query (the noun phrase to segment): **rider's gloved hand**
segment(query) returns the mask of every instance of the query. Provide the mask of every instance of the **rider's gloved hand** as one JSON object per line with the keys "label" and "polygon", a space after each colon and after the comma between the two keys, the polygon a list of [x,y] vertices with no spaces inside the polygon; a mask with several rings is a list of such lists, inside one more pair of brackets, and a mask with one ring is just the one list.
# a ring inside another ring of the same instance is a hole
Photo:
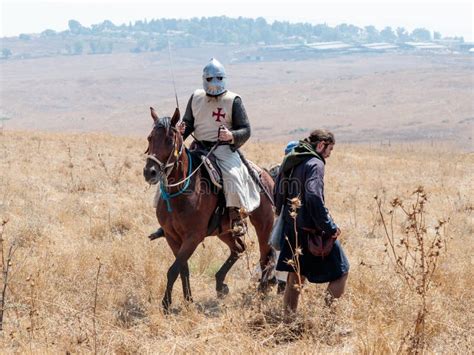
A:
{"label": "rider's gloved hand", "polygon": [[225,127],[226,126],[221,126],[219,130],[219,135],[218,137],[221,142],[232,142],[233,140],[233,136],[232,132]]}
{"label": "rider's gloved hand", "polygon": [[183,121],[179,124],[178,129],[180,133],[180,134],[184,134],[186,127],[186,125],[184,121]]}

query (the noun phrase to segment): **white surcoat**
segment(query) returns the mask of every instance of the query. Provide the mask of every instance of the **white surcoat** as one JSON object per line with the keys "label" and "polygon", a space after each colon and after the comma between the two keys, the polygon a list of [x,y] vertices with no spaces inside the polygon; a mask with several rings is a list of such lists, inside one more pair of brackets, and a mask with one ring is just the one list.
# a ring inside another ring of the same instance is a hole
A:
{"label": "white surcoat", "polygon": [[238,95],[229,91],[216,97],[207,96],[204,90],[199,89],[194,92],[192,100],[192,111],[194,118],[194,134],[196,138],[201,141],[217,141],[219,127],[223,125],[230,130],[232,129],[232,108],[234,100]]}
{"label": "white surcoat", "polygon": [[[223,188],[226,199],[226,203],[227,207],[235,207],[242,208],[248,212],[255,210],[260,205],[260,192],[257,185],[250,176],[238,153],[232,150],[230,145],[220,145],[214,151],[217,162],[222,171],[224,187]],[[198,89],[193,94],[191,106],[194,119],[194,135],[198,141],[209,141],[213,142],[217,141],[219,127],[223,125],[232,131],[232,110],[234,99],[239,95],[229,91],[216,97],[207,96],[204,90]]]}

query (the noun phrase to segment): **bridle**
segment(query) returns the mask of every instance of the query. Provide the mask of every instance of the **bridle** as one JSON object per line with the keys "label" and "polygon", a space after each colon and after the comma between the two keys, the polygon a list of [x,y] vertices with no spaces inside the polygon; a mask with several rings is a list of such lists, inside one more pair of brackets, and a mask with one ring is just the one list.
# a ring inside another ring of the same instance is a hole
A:
{"label": "bridle", "polygon": [[[178,142],[178,134],[175,134],[175,138],[173,143],[173,147],[170,153],[167,158],[165,164],[154,154],[146,154],[146,159],[149,159],[155,162],[158,166],[158,171],[160,178],[160,183],[167,187],[178,186],[182,181],[177,184],[168,184],[167,180],[174,168],[179,162],[179,159],[183,151],[184,143],[182,139],[178,150],[177,146]],[[177,133],[179,131],[174,127],[169,127]],[[175,159],[173,162],[172,160],[174,155]]]}
{"label": "bridle", "polygon": [[[175,140],[173,144],[173,148],[165,163],[161,162],[154,154],[146,154],[149,150],[145,152],[145,157],[153,161],[157,164],[159,168],[160,182],[166,190],[171,187],[175,187],[184,183],[188,184],[190,179],[198,172],[200,168],[204,163],[206,159],[210,156],[220,143],[219,139],[215,144],[214,144],[201,162],[194,170],[190,170],[185,178],[177,182],[169,185],[167,179],[173,170],[175,166],[179,163],[179,158],[182,154],[184,145],[184,141],[182,139],[178,153],[176,147],[178,134],[175,135]],[[174,162],[170,162],[173,155],[173,152],[175,152],[176,159]],[[179,131],[174,127],[170,127],[177,133]]]}

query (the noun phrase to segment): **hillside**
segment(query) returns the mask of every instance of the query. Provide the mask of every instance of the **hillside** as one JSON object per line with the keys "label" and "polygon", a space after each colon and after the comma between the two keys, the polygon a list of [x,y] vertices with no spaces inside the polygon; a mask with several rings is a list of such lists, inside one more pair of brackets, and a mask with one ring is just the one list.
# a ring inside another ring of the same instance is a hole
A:
{"label": "hillside", "polygon": [[[255,270],[257,250],[253,229],[246,239],[249,250],[229,273],[228,280],[231,292],[225,300],[216,301],[213,275],[228,254],[224,244],[212,237],[207,239],[190,260],[191,282],[195,303],[189,306],[183,302],[179,282],[175,285],[173,313],[164,317],[160,308],[167,270],[173,258],[164,240],[149,242],[145,236],[157,226],[151,203],[155,189],[147,187],[142,176],[146,139],[94,134],[41,133],[9,130],[0,134],[0,219],[6,222],[2,231],[3,256],[12,245],[16,251],[11,261],[1,344],[2,352],[72,353],[97,351],[101,353],[210,352],[275,353],[311,352],[396,353],[408,329],[412,329],[416,315],[414,295],[399,278],[385,249],[385,240],[373,197],[376,193],[387,205],[395,196],[406,200],[419,185],[423,185],[428,193],[426,222],[433,227],[438,219],[450,219],[444,230],[447,237],[429,296],[426,337],[428,353],[469,353],[474,346],[471,329],[474,320],[472,295],[473,211],[472,182],[474,159],[473,153],[462,153],[444,144],[417,143],[357,145],[337,144],[326,168],[326,202],[344,232],[341,241],[352,264],[347,293],[338,303],[334,314],[323,309],[323,286],[307,285],[305,289],[295,329],[281,323],[281,298],[274,291],[262,299],[255,293]],[[87,79],[78,78],[74,69],[84,64],[74,63],[68,72],[69,80],[63,79],[64,71],[56,71],[52,62],[43,61],[37,72],[43,76],[10,72],[8,79],[17,101],[8,93],[6,99],[18,113],[10,124],[30,129],[91,129],[85,124],[79,126],[81,115],[97,129],[107,127],[122,133],[127,123],[137,122],[134,132],[146,131],[151,122],[138,100],[158,102],[160,97],[173,97],[158,89],[167,86],[164,73],[147,82],[147,73],[160,73],[162,61],[153,63],[149,57],[148,67],[135,80],[135,90],[130,89],[131,73],[122,85],[110,80],[108,66],[91,66]],[[263,166],[280,161],[283,142],[257,142],[253,140],[245,149],[247,156]],[[275,82],[275,78],[260,74],[250,75],[250,68],[240,67],[237,87],[250,79]],[[117,87],[129,94],[107,106],[99,96],[114,97]],[[51,83],[63,83],[63,90],[41,82],[48,74]],[[256,100],[247,95],[251,111],[256,117]],[[63,111],[52,102],[57,96],[64,100]],[[302,69],[293,66],[288,76],[302,75]],[[108,89],[92,90],[98,83],[108,82]],[[96,101],[81,111],[75,110],[95,97]],[[371,73],[372,77],[396,75],[387,70],[382,74]],[[323,63],[312,70],[324,72],[328,64]],[[264,85],[247,89],[262,94]],[[171,111],[171,100],[159,110]],[[339,84],[328,79],[323,79],[335,89]],[[76,93],[74,101],[69,101],[68,90]],[[293,98],[293,90],[287,89],[285,98]],[[427,80],[427,67],[418,78]],[[36,90],[26,90],[37,79]],[[460,100],[454,92],[447,100]],[[279,64],[271,68],[277,73],[282,68]],[[262,125],[272,126],[268,117]],[[450,82],[464,82],[460,76]],[[86,94],[82,86],[92,88]],[[460,84],[450,86],[465,90]],[[358,77],[349,80],[370,80]],[[257,130],[263,138],[267,133]]]}
{"label": "hillside", "polygon": [[[332,27],[327,24],[293,23],[286,21],[274,21],[270,23],[261,17],[255,19],[240,17],[214,16],[188,19],[154,18],[117,25],[108,20],[86,27],[74,19],[68,20],[68,30],[57,32],[51,29],[45,29],[40,33],[23,33],[18,36],[2,38],[1,47],[1,58],[30,58],[46,56],[117,53],[131,52],[135,53],[159,51],[167,47],[170,40],[176,48],[197,48],[210,44],[246,46],[302,45],[335,41],[343,41],[356,44],[378,43],[382,42],[401,45],[412,42],[424,43],[434,40],[445,50],[463,50],[464,41],[463,37],[445,38],[438,32],[419,27],[409,33],[404,27],[392,28],[388,26],[380,30],[371,25],[360,27],[345,23]],[[464,49],[470,49],[471,45]]]}
{"label": "hillside", "polygon": [[[173,52],[175,79],[182,112],[193,89],[201,87],[201,69],[210,56],[217,56],[227,67],[229,88],[242,96],[252,125],[254,139],[262,140],[299,138],[315,127],[325,127],[334,130],[340,142],[354,143],[422,140],[435,144],[438,140],[449,141],[464,149],[472,150],[473,99],[472,86],[473,66],[471,57],[467,55],[377,53],[329,56],[325,55],[302,61],[294,60],[261,62],[231,63],[236,47],[214,46],[191,49],[177,49]],[[160,115],[170,115],[175,106],[168,51],[154,53],[131,53],[50,57],[46,58],[0,61],[0,89],[1,95],[0,114],[3,126],[7,129],[88,132],[107,132],[115,134],[144,136],[150,125],[148,106],[154,106]]]}

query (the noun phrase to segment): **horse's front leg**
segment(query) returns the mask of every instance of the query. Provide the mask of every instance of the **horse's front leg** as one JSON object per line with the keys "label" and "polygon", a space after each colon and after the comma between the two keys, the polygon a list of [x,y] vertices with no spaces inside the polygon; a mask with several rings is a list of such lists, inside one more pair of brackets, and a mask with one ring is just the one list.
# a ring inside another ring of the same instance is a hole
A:
{"label": "horse's front leg", "polygon": [[[185,280],[187,277],[187,285],[189,285],[189,271],[188,267],[187,262],[189,258],[195,250],[198,244],[198,242],[188,239],[183,243],[179,249],[176,255],[176,259],[169,269],[167,275],[167,284],[164,296],[162,301],[162,305],[165,312],[168,312],[170,306],[172,301],[172,297],[171,296],[173,287],[179,273],[184,272]],[[189,296],[190,298],[190,289],[188,286]]]}
{"label": "horse's front leg", "polygon": [[185,300],[189,302],[193,302],[190,285],[189,272],[188,262],[186,262],[180,271],[180,275],[182,283],[183,292]]}

